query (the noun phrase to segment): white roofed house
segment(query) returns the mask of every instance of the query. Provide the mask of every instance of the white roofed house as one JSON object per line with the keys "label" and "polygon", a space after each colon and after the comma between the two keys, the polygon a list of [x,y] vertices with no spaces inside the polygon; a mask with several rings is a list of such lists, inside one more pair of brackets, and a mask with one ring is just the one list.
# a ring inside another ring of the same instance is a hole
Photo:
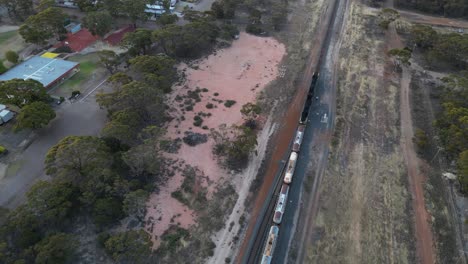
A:
{"label": "white roofed house", "polygon": [[170,3],[169,8],[167,11],[162,0],[158,0],[151,4],[147,4],[146,6],[145,13],[149,14],[150,15],[150,19],[155,19],[159,16],[167,12],[172,13],[172,12],[175,8],[175,6],[178,1],[179,0],[170,0]]}
{"label": "white roofed house", "polygon": [[0,111],[0,124],[6,123],[7,122],[14,118],[14,113],[12,111],[5,109],[4,109]]}

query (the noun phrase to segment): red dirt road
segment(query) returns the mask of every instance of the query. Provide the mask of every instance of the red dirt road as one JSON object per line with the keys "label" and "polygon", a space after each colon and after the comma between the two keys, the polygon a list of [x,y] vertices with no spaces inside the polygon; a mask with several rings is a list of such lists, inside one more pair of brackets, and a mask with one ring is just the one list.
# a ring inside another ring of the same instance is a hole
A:
{"label": "red dirt road", "polygon": [[[412,139],[414,135],[409,93],[411,79],[410,70],[404,66],[400,84],[400,107],[401,129],[401,146],[407,168],[410,191],[412,195],[412,204],[414,212],[416,247],[417,255],[420,263],[427,264],[431,264],[435,263],[436,258],[433,245],[434,243],[432,231],[430,223],[431,217],[425,208],[424,187],[426,177],[420,169],[422,162],[417,155],[415,149]],[[404,46],[393,25],[387,34],[388,42],[388,49],[397,48],[403,48]]]}
{"label": "red dirt road", "polygon": [[409,69],[404,68],[401,81],[400,102],[401,126],[401,142],[403,150],[403,154],[406,162],[409,179],[409,183],[412,194],[412,198],[413,209],[415,213],[415,233],[417,240],[417,252],[421,263],[426,264],[430,264],[435,263],[435,256],[433,248],[433,237],[430,224],[431,218],[425,207],[424,192],[424,185],[427,177],[420,171],[421,162],[416,153],[412,139],[413,135],[413,126],[411,116],[409,98],[409,86],[411,79]]}

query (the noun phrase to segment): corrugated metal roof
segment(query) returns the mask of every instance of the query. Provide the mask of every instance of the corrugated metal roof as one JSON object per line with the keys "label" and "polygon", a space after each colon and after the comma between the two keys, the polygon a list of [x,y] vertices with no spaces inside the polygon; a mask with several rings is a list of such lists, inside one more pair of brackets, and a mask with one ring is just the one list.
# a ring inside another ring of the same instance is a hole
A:
{"label": "corrugated metal roof", "polygon": [[3,117],[7,117],[5,116],[10,115],[13,113],[10,111],[5,109],[5,110],[0,111],[0,118]]}
{"label": "corrugated metal roof", "polygon": [[19,64],[9,70],[5,73],[0,76],[0,81],[5,81],[15,79],[33,79],[38,81],[42,83],[46,88],[50,85],[56,80],[79,64],[76,62],[68,61],[60,59],[53,59],[37,56],[35,56],[26,61]]}

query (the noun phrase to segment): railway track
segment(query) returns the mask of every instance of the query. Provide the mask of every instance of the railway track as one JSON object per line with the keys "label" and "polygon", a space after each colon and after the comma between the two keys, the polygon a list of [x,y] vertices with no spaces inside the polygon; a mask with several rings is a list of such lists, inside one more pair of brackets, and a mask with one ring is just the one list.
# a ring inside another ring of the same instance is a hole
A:
{"label": "railway track", "polygon": [[[279,172],[275,175],[275,179],[269,194],[269,199],[259,215],[263,215],[257,229],[253,233],[257,239],[253,240],[251,245],[249,245],[247,254],[245,254],[246,258],[241,262],[246,263],[260,263],[262,257],[263,251],[264,246],[266,241],[269,230],[273,223],[273,216],[275,211],[276,201],[279,195],[280,190],[283,182],[283,176],[287,166],[287,162],[290,152],[287,152],[282,161],[281,168],[277,171]],[[289,148],[292,146],[291,142]]]}
{"label": "railway track", "polygon": [[[270,189],[269,193],[262,210],[259,215],[260,216],[252,233],[252,237],[248,244],[248,248],[242,259],[241,263],[252,264],[256,264],[261,262],[263,253],[270,228],[273,224],[273,216],[275,212],[275,207],[283,181],[283,176],[287,166],[287,161],[280,165],[281,167],[275,175],[275,179]],[[325,30],[324,36],[321,40],[320,49],[318,53],[318,60],[315,66],[317,72],[324,62],[324,58],[326,55],[335,23],[335,18],[339,5],[340,0],[336,0],[332,3],[331,12],[328,18],[327,25],[321,31]],[[282,161],[287,160],[291,152],[291,149],[294,138],[291,139],[288,150],[284,155]],[[307,116],[311,110],[311,105],[307,104],[307,100],[304,100],[304,107],[307,108]],[[312,94],[315,85],[314,80],[308,87],[312,92]],[[281,227],[279,231],[279,236],[281,236]],[[296,117],[303,119],[302,112],[300,117]],[[311,54],[312,57],[315,54]]]}

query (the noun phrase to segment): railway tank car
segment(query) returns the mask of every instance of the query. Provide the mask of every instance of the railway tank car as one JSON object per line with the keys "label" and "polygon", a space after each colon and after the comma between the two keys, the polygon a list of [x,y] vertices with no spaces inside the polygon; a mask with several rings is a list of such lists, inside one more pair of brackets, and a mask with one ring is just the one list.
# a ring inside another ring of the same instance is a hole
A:
{"label": "railway tank car", "polygon": [[273,255],[279,231],[279,227],[274,225],[272,226],[271,226],[263,253],[261,264],[270,264],[272,260]]}
{"label": "railway tank car", "polygon": [[[299,122],[291,149],[291,151],[285,172],[283,177],[283,181],[273,215],[273,224],[270,228],[267,239],[262,252],[261,264],[270,264],[273,260],[273,256],[278,238],[279,235],[280,225],[283,219],[288,200],[288,196],[291,189],[291,184],[295,171],[299,151],[300,151],[309,117],[309,112],[312,105],[315,87],[319,76],[319,72],[313,72],[312,81],[308,91],[306,100],[300,117]],[[277,183],[281,185],[281,182]]]}
{"label": "railway tank car", "polygon": [[287,166],[286,172],[284,178],[284,183],[289,184],[293,181],[292,180],[294,173],[296,165],[297,158],[298,156],[296,152],[291,152]]}
{"label": "railway tank car", "polygon": [[299,125],[297,130],[296,133],[293,144],[292,151],[297,152],[301,151],[300,150],[303,138],[305,129],[305,125]]}
{"label": "railway tank car", "polygon": [[281,189],[280,192],[276,206],[274,215],[273,220],[273,222],[279,225],[281,223],[284,212],[286,207],[289,190],[289,186],[285,184],[283,184]]}

